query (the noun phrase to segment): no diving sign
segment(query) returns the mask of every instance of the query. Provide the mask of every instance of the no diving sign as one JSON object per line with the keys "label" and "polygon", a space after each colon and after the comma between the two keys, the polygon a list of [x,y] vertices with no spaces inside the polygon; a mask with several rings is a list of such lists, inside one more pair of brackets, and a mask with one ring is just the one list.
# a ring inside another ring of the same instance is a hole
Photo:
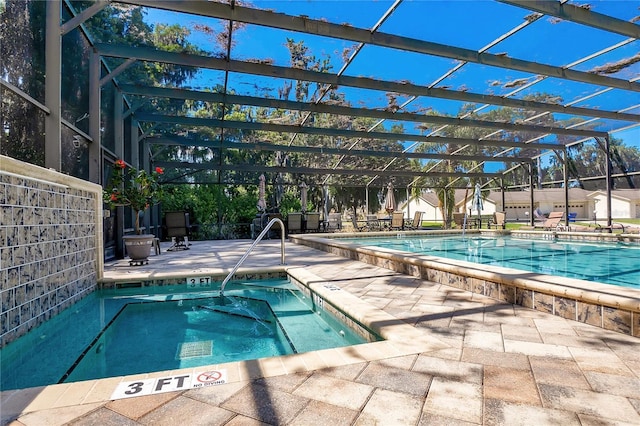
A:
{"label": "no diving sign", "polygon": [[224,384],[227,382],[226,370],[213,370],[198,372],[190,374],[178,375],[119,383],[117,387],[111,396],[111,400],[141,396],[174,391],[180,391],[208,386]]}

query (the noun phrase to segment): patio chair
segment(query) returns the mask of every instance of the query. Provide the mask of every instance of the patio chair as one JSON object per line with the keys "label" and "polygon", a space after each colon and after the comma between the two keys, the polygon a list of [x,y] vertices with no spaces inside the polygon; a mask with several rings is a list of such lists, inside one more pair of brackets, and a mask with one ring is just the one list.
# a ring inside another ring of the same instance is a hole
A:
{"label": "patio chair", "polygon": [[506,225],[506,213],[504,212],[494,212],[492,219],[489,220],[488,225],[489,228],[495,227],[495,229],[505,229]]}
{"label": "patio chair", "polygon": [[317,232],[319,231],[320,223],[320,213],[318,212],[310,212],[305,215],[306,219],[305,228],[305,232]]}
{"label": "patio chair", "polygon": [[[473,215],[469,214],[470,215],[467,215],[466,223],[467,229],[480,229],[482,224],[482,216]],[[487,223],[490,219],[486,219]]]}
{"label": "patio chair", "polygon": [[[276,218],[280,219],[286,228],[286,222],[284,218],[281,213],[274,212],[270,213],[266,213],[261,215],[262,229],[264,229],[272,219]],[[286,232],[286,229],[282,229],[279,222],[274,223],[265,237],[265,238],[270,239],[276,239],[281,238],[282,233]]]}
{"label": "patio chair", "polygon": [[364,231],[369,229],[368,225],[368,221],[359,221],[356,214],[353,214],[351,217],[352,224],[354,229],[354,231]]}
{"label": "patio chair", "polygon": [[172,246],[166,251],[171,251],[188,250],[190,243],[187,241],[190,234],[189,213],[182,211],[176,211],[174,212],[165,212],[166,237],[171,238]]}
{"label": "patio chair", "polygon": [[561,226],[560,222],[564,216],[564,212],[550,212],[546,220],[540,225],[535,225],[534,228],[537,229],[541,228],[544,230],[555,230]]}
{"label": "patio chair", "polygon": [[287,225],[288,233],[299,233],[303,231],[303,217],[302,213],[298,212],[293,212],[288,214],[287,219]]}
{"label": "patio chair", "polygon": [[391,230],[403,230],[404,228],[404,213],[402,212],[393,212],[392,214],[391,223],[391,227],[390,225]]}
{"label": "patio chair", "polygon": [[422,227],[422,219],[424,212],[420,211],[416,211],[414,214],[413,221],[405,227],[407,228],[405,229],[416,230],[421,229]]}
{"label": "patio chair", "polygon": [[342,217],[340,213],[329,213],[327,223],[326,231],[329,232],[333,232],[338,231],[342,229]]}
{"label": "patio chair", "polygon": [[[251,224],[251,238],[256,239],[272,219],[277,218],[281,220],[285,226],[284,232],[288,227],[287,220],[279,213],[274,212],[270,213],[264,212],[256,215]],[[281,230],[280,223],[275,222],[263,238],[268,239],[274,239],[281,238]]]}
{"label": "patio chair", "polygon": [[366,218],[367,225],[369,230],[373,231],[377,231],[381,230],[381,224],[379,219],[377,215],[367,215]]}

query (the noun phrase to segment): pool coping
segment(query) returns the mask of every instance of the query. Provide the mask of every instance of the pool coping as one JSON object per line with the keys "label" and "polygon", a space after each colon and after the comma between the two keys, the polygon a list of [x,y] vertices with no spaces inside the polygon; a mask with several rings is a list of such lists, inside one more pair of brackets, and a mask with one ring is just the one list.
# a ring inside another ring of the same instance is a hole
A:
{"label": "pool coping", "polygon": [[[240,268],[235,275],[250,274],[274,274],[285,273],[360,323],[385,339],[381,341],[295,354],[197,367],[115,377],[10,390],[0,392],[0,405],[2,409],[2,418],[7,418],[41,410],[82,405],[99,405],[111,401],[112,395],[120,383],[148,379],[157,379],[214,370],[226,370],[226,383],[244,382],[249,380],[335,367],[407,355],[431,352],[449,348],[450,345],[430,335],[427,330],[416,328],[347,292],[335,284],[323,279],[299,266],[277,266],[256,268]],[[160,279],[182,278],[207,274],[226,276],[228,271],[221,269],[201,269],[193,272],[140,274],[133,273],[125,277],[102,279],[101,285],[110,285],[139,280],[147,282]]]}
{"label": "pool coping", "polygon": [[[370,236],[411,235],[459,235],[460,231],[403,231],[395,232],[290,235],[290,241],[341,256],[367,263],[430,281],[462,289],[503,301],[633,336],[640,337],[640,294],[637,290],[576,279],[555,276],[490,265],[480,265],[469,262],[344,242],[342,238]],[[550,232],[530,231],[514,234],[518,236],[533,233],[529,236],[555,238],[560,234],[563,239],[576,238],[581,242],[583,234],[593,238],[593,233]],[[495,234],[496,231],[469,230],[469,235]],[[510,231],[499,230],[498,234],[510,234]],[[622,238],[616,234],[615,239]]]}

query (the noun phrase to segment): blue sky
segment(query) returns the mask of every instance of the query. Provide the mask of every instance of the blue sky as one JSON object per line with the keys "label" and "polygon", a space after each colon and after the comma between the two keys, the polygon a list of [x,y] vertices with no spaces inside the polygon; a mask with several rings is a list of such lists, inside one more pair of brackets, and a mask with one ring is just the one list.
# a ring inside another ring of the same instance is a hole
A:
{"label": "blue sky", "polygon": [[[476,50],[481,49],[500,35],[522,23],[528,11],[496,2],[483,0],[468,1],[464,0],[432,1],[404,1],[378,31]],[[506,53],[511,57],[558,66],[563,66],[621,41],[624,37],[569,22],[557,22],[544,17],[487,51],[496,54]],[[370,77],[390,81],[407,80],[415,84],[430,85],[456,63],[453,59],[435,57],[373,46],[366,46],[347,69],[346,75]],[[353,46],[352,42],[295,33],[252,25],[237,33],[232,58],[241,60],[254,59],[273,60],[275,65],[288,66],[289,54],[284,44],[287,37],[304,42],[317,57],[330,57],[334,73],[341,69],[343,51]],[[253,6],[294,15],[304,15],[337,23],[345,23],[362,28],[371,28],[391,5],[393,1],[295,0],[291,1],[252,1]],[[459,71],[436,86],[479,93],[505,95],[512,90],[507,83],[519,79],[532,79],[536,77],[519,71],[502,70],[478,64],[467,64]],[[529,89],[518,93],[515,97],[537,91],[562,92],[564,104],[594,92],[597,88],[586,84],[548,78]],[[639,14],[640,1],[596,1],[590,1],[592,10],[627,20]],[[147,22],[175,22],[191,28],[197,22],[220,28],[218,20],[149,9]],[[575,104],[579,106],[617,110],[635,103],[628,93],[609,93]],[[618,61],[640,51],[640,41],[626,45],[596,59],[580,64],[573,69],[586,71],[593,67]],[[275,90],[283,82],[273,82],[263,77],[231,76],[230,83],[236,91],[254,94],[255,85]],[[432,109],[453,115],[460,109],[460,102],[422,97],[412,108]],[[369,108],[383,107],[387,101],[383,93],[343,88],[349,99],[359,99]],[[222,73],[203,72],[195,86],[209,86],[222,83]],[[191,41],[207,51],[215,51],[215,45],[202,32],[192,31]],[[640,127],[613,135],[631,145],[640,146]],[[627,79],[640,74],[640,63],[612,76]],[[635,104],[640,104],[640,96],[636,96]],[[629,112],[640,113],[640,107]]]}

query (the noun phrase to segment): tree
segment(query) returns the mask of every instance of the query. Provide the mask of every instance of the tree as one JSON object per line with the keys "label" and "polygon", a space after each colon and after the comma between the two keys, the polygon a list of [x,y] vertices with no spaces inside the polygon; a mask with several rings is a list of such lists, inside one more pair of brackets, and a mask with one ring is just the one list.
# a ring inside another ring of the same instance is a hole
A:
{"label": "tree", "polygon": [[[585,189],[604,189],[606,185],[605,179],[582,181],[581,177],[606,176],[606,157],[603,144],[592,139],[568,148],[569,165],[569,179],[575,179],[579,186]],[[610,145],[611,160],[613,167],[612,173],[627,175],[614,181],[614,186],[618,188],[638,188],[638,177],[629,175],[626,173],[640,171],[640,148],[624,145],[621,139],[611,138]],[[562,180],[562,164],[559,158],[553,158],[549,167],[550,174],[557,180]]]}
{"label": "tree", "polygon": [[[46,2],[21,0],[0,3],[0,37],[3,41],[0,45],[0,75],[7,81],[41,102],[44,102],[44,29]],[[0,87],[0,153],[30,163],[44,166],[44,113],[32,104],[24,100],[1,85]]]}

